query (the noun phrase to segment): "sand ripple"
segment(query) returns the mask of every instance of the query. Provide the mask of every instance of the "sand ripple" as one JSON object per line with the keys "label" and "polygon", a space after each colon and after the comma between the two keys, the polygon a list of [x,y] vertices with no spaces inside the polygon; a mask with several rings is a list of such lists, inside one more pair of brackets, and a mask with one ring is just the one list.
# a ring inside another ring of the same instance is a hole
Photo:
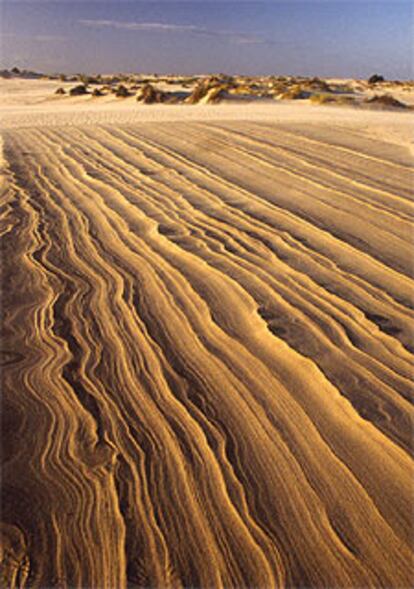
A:
{"label": "sand ripple", "polygon": [[3,430],[3,578],[9,587],[386,587],[411,586],[412,504],[412,347],[412,176],[405,151],[359,132],[340,132],[331,126],[217,122],[106,126],[38,128],[5,131],[4,152],[7,165],[2,211],[4,332],[0,357],[4,373]]}

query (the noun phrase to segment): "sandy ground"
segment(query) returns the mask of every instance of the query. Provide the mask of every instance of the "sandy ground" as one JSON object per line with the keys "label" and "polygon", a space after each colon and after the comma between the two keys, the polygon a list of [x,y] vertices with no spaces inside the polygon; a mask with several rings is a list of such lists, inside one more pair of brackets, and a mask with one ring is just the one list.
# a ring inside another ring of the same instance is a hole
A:
{"label": "sandy ground", "polygon": [[409,131],[413,115],[288,104],[193,106],[140,106],[128,100],[96,105],[89,98],[58,103],[31,81],[32,93],[4,91],[1,118],[4,162],[1,217],[4,325],[1,350],[3,369],[3,579],[6,587],[122,588],[127,587],[371,587],[404,588],[412,584],[413,500],[412,435],[413,181]]}

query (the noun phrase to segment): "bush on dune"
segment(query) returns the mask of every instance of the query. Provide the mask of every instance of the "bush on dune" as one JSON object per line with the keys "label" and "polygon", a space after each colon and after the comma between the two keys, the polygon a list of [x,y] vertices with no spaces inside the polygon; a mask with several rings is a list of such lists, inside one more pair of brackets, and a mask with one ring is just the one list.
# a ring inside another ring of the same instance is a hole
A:
{"label": "bush on dune", "polygon": [[310,97],[311,93],[307,90],[302,87],[302,85],[294,85],[286,91],[279,95],[278,94],[278,98],[285,100],[289,100],[306,99]]}
{"label": "bush on dune", "polygon": [[325,93],[333,91],[332,90],[330,86],[327,82],[316,77],[305,81],[301,83],[301,85],[304,90],[308,90]]}
{"label": "bush on dune", "polygon": [[251,95],[255,96],[260,94],[260,92],[257,87],[253,85],[253,86],[245,84],[240,84],[235,87],[230,89],[230,93],[236,95],[236,96],[241,95]]}
{"label": "bush on dune", "polygon": [[214,104],[219,102],[228,96],[228,85],[220,85],[222,86],[217,86],[209,89],[205,95],[200,101],[201,103],[210,104]]}
{"label": "bush on dune", "polygon": [[89,93],[86,85],[85,84],[81,84],[74,87],[69,90],[69,94],[72,96],[76,96],[88,94]]}
{"label": "bush on dune", "polygon": [[320,93],[318,94],[313,94],[310,98],[310,102],[313,104],[323,104],[335,102],[335,98],[333,95]]}
{"label": "bush on dune", "polygon": [[368,79],[368,83],[370,84],[374,84],[386,81],[382,75],[374,74]]}
{"label": "bush on dune", "polygon": [[227,91],[235,87],[233,79],[227,77],[221,78],[213,75],[212,77],[201,80],[196,86],[191,94],[186,98],[185,102],[188,104],[196,104],[202,102],[217,102],[226,95]]}
{"label": "bush on dune", "polygon": [[196,104],[204,97],[208,90],[208,88],[204,86],[205,85],[199,83],[193,90],[189,97],[185,100],[186,103],[191,104]]}
{"label": "bush on dune", "polygon": [[78,76],[77,74],[77,79],[85,85],[92,84],[101,84],[102,80],[101,76],[90,76],[83,74],[79,74]]}
{"label": "bush on dune", "polygon": [[162,103],[166,101],[166,94],[163,92],[155,88],[150,84],[148,83],[141,87],[136,96],[136,100],[145,104]]}
{"label": "bush on dune", "polygon": [[320,93],[319,94],[315,94],[310,97],[310,103],[316,105],[332,104],[341,105],[350,105],[355,104],[355,98],[352,96],[337,95]]}
{"label": "bush on dune", "polygon": [[129,91],[125,86],[121,84],[115,90],[115,95],[118,97],[125,98],[131,95]]}
{"label": "bush on dune", "polygon": [[357,103],[357,101],[355,97],[354,96],[350,96],[342,95],[343,96],[338,96],[336,97],[335,102],[341,105],[352,105]]}
{"label": "bush on dune", "polygon": [[409,108],[406,104],[400,101],[389,94],[384,94],[382,95],[375,95],[364,100],[364,104],[376,105],[380,107],[403,108]]}

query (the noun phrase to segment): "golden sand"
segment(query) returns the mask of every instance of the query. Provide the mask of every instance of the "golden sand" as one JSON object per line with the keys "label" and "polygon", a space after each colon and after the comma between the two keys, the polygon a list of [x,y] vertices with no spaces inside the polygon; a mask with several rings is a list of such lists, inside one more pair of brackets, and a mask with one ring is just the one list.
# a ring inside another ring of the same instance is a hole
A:
{"label": "golden sand", "polygon": [[[6,587],[153,588],[410,587],[412,580],[413,501],[412,436],[412,194],[413,180],[405,114],[347,112],[344,117],[311,107],[271,105],[246,109],[226,106],[197,109],[176,107],[120,106],[98,112],[55,107],[43,102],[35,108],[8,101],[3,126],[4,156],[1,227],[3,254],[3,497],[3,579]],[[157,122],[157,116],[176,120]]]}

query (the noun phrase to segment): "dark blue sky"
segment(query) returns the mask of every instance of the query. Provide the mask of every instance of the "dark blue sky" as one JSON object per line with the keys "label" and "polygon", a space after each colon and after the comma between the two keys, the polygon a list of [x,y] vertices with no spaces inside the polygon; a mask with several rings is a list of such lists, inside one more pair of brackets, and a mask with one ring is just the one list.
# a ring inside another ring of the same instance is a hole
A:
{"label": "dark blue sky", "polygon": [[365,77],[374,72],[379,72],[389,78],[413,78],[413,2],[398,0],[306,0],[302,1],[186,0],[141,1],[117,0],[72,1],[56,0],[0,0],[1,34],[0,67],[18,66],[46,71],[91,72],[133,71],[167,73],[196,73],[219,72],[254,74],[282,74]]}

